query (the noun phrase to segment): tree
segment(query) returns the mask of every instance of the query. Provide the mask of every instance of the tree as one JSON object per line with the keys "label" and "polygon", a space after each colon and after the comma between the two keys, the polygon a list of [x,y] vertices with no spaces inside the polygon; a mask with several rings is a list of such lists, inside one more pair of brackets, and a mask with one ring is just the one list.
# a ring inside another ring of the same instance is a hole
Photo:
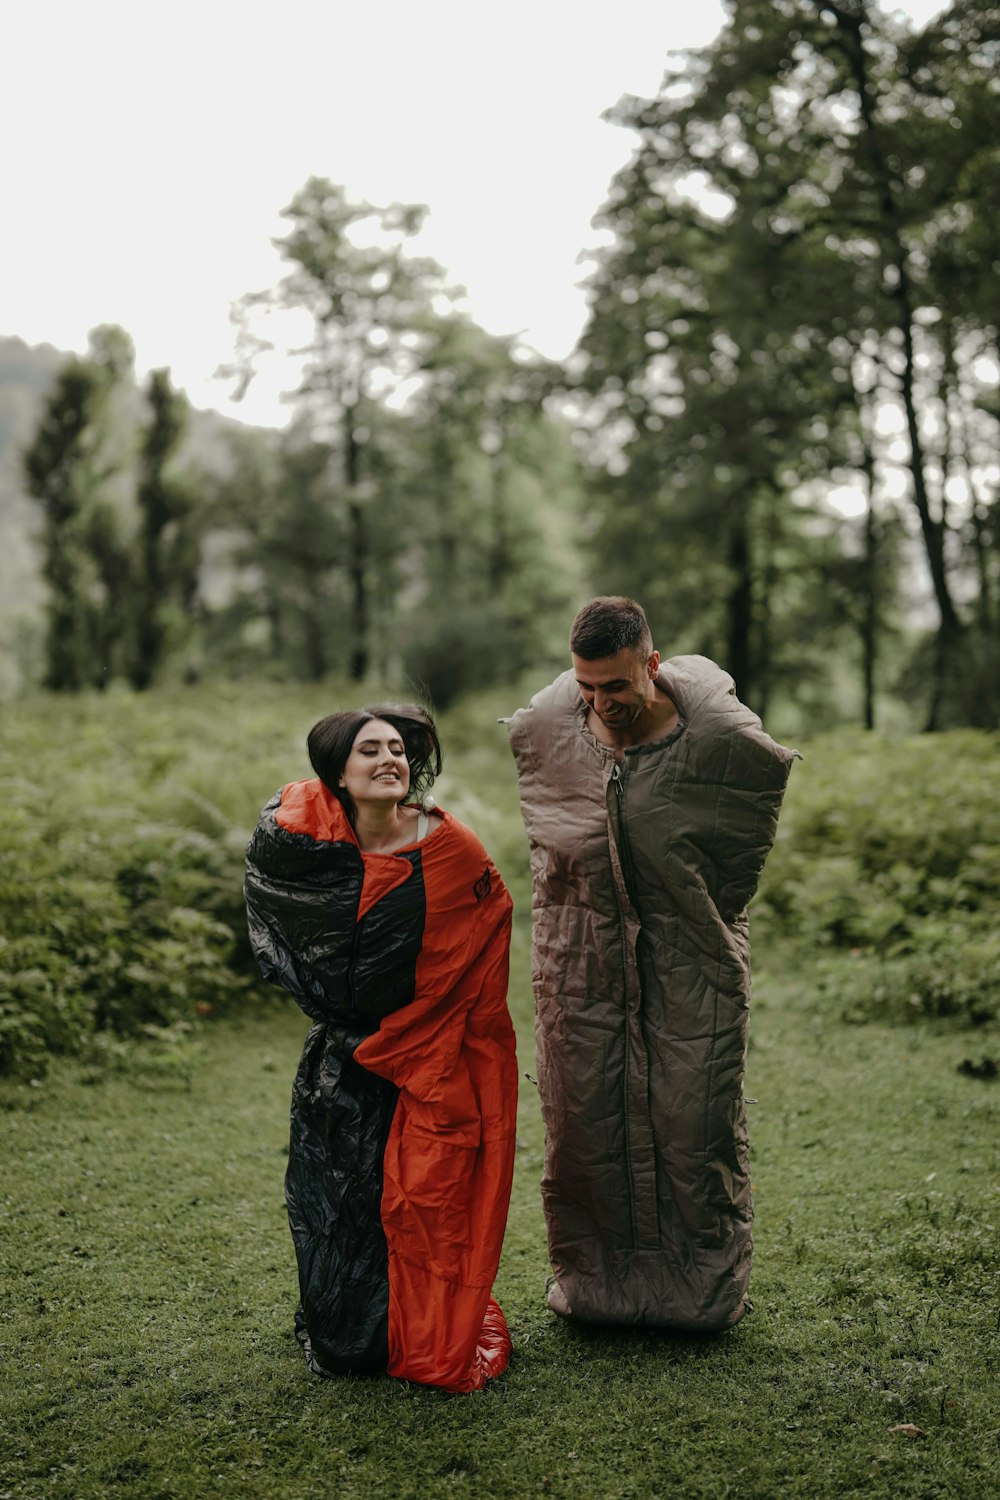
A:
{"label": "tree", "polygon": [[[815,0],[822,15],[833,19],[857,105],[857,126],[850,175],[852,213],[861,215],[877,238],[885,294],[895,310],[894,327],[900,342],[899,391],[906,419],[913,502],[917,512],[939,614],[937,681],[940,686],[961,626],[946,567],[944,514],[933,514],[928,490],[924,445],[917,414],[915,330],[917,293],[905,231],[898,163],[894,168],[885,145],[879,115],[879,89],[884,94],[892,89],[897,63],[893,49],[882,47],[879,68],[866,44],[873,23],[863,0],[838,5],[829,0]],[[930,724],[936,723],[936,711],[932,705]]]}
{"label": "tree", "polygon": [[173,389],[167,369],[151,371],[146,389],[148,418],[140,439],[139,475],[136,493],[138,524],[135,548],[133,606],[135,634],[129,675],[134,688],[148,689],[160,671],[168,643],[170,611],[190,612],[197,586],[199,550],[191,525],[193,500],[189,486],[171,470],[187,421],[187,400]]}
{"label": "tree", "polygon": [[[377,409],[377,440],[364,444],[367,575],[379,607],[372,612],[368,643],[382,681],[402,681],[442,706],[462,692],[516,676],[528,661],[547,660],[581,586],[578,539],[579,469],[567,428],[543,408],[554,372],[507,340],[492,337],[455,312],[431,318],[405,396]],[[351,599],[346,580],[350,519],[336,462],[327,443],[311,439],[312,423],[302,421],[279,440],[240,440],[234,471],[215,509],[220,538],[228,533],[232,588],[228,604],[210,622],[216,648],[235,661],[243,648],[264,652],[269,665],[296,677],[323,678],[343,668],[341,644],[351,631]]]}
{"label": "tree", "polygon": [[[747,0],[735,6],[718,41],[668,74],[656,100],[625,99],[611,116],[638,133],[634,161],[616,177],[602,220],[614,239],[598,256],[590,319],[576,368],[590,399],[591,452],[603,459],[598,546],[619,558],[622,578],[659,579],[663,606],[689,644],[722,646],[750,700],[760,703],[793,664],[779,660],[797,614],[796,578],[825,579],[831,604],[853,587],[863,628],[865,717],[872,721],[878,620],[887,614],[875,594],[896,572],[886,554],[894,505],[885,479],[899,459],[879,433],[867,394],[877,368],[880,405],[899,403],[906,439],[908,489],[939,614],[932,724],[942,687],[954,677],[964,625],[955,584],[959,534],[946,513],[958,455],[976,443],[934,439],[932,370],[954,361],[945,406],[969,405],[969,364],[994,326],[982,316],[997,300],[986,288],[985,199],[969,190],[995,172],[997,24],[995,8],[961,5],[918,38],[862,3],[826,4],[821,0]],[[867,493],[863,569],[829,551],[839,529],[823,491],[847,482]],[[981,466],[968,534],[981,588],[990,535]],[[943,274],[945,246],[960,273],[951,278],[961,332],[938,343],[932,329],[953,322]],[[848,620],[831,607],[823,627],[832,640]]]}
{"label": "tree", "polygon": [[305,314],[310,334],[301,349],[303,375],[294,396],[300,426],[312,441],[326,445],[331,465],[330,499],[343,513],[343,551],[339,559],[350,610],[347,670],[355,680],[363,679],[369,669],[371,624],[371,512],[376,449],[391,399],[418,369],[430,326],[449,294],[437,263],[408,253],[405,245],[419,230],[426,210],[418,206],[394,204],[384,209],[350,201],[343,190],[324,179],[312,178],[282,213],[292,226],[277,245],[291,269],[274,290],[245,298],[240,309],[243,347],[238,366],[244,384],[252,375],[257,356],[271,345],[258,329],[275,313]]}
{"label": "tree", "polygon": [[219,487],[213,512],[217,539],[224,541],[232,579],[228,602],[209,623],[215,654],[224,656],[230,669],[239,665],[246,640],[257,643],[257,654],[271,670],[294,679],[320,681],[337,669],[337,647],[348,627],[347,611],[338,587],[338,570],[345,546],[344,515],[333,487],[329,450],[295,429],[285,434],[247,433],[234,443],[232,472]]}
{"label": "tree", "polygon": [[421,380],[406,410],[412,424],[413,455],[406,492],[409,514],[417,520],[418,585],[411,591],[407,665],[426,681],[438,703],[484,681],[512,681],[529,661],[544,659],[554,632],[564,633],[566,615],[581,581],[578,552],[580,481],[567,430],[544,406],[559,373],[508,339],[488,335],[467,319],[454,314],[439,321],[422,361]]}
{"label": "tree", "polygon": [[105,495],[118,461],[111,453],[111,404],[116,391],[131,375],[132,343],[121,329],[101,326],[91,334],[87,358],[71,357],[58,373],[23,463],[28,490],[42,508],[43,573],[48,585],[45,685],[57,691],[77,691],[87,686],[104,686],[113,672],[125,627],[123,607],[128,561],[119,516]]}
{"label": "tree", "polygon": [[579,384],[591,397],[592,451],[610,472],[599,484],[597,548],[625,588],[640,592],[680,647],[722,655],[747,699],[762,708],[774,687],[796,669],[783,648],[797,607],[794,587],[786,597],[774,557],[794,558],[795,576],[821,568],[823,522],[814,505],[789,502],[847,457],[841,419],[848,402],[847,345],[842,339],[838,359],[819,360],[802,305],[826,309],[851,303],[837,296],[847,279],[824,246],[809,244],[802,232],[831,164],[778,92],[792,65],[785,35],[747,26],[746,49],[738,43],[743,7],[715,48],[686,61],[684,75],[669,75],[657,100],[623,100],[611,117],[637,132],[640,143],[630,165],[618,174],[598,223],[614,235],[592,278],[591,312],[577,364]]}

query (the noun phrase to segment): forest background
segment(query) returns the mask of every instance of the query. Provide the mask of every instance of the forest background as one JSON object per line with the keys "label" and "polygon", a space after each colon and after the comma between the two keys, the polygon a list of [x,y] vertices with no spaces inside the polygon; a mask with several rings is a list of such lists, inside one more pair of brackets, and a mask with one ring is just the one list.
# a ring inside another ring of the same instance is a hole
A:
{"label": "forest background", "polygon": [[[300,350],[286,429],[255,429],[191,408],[165,368],[137,378],[129,333],[105,324],[77,356],[0,338],[0,777],[6,810],[0,864],[0,1118],[8,1167],[0,1207],[3,1262],[0,1490],[20,1496],[302,1494],[497,1495],[962,1497],[996,1494],[998,1064],[1000,845],[1000,280],[1000,11],[957,2],[920,30],[856,0],[741,0],[713,44],[676,60],[653,98],[625,97],[611,111],[635,148],[608,188],[580,344],[560,363],[479,327],[439,266],[420,251],[421,207],[367,205],[326,179],[310,178],[284,210],[283,279],[237,306],[231,388],[246,391],[276,349]],[[589,594],[619,590],[642,599],[664,655],[699,650],[723,663],[776,738],[802,747],[752,920],[756,970],[751,1058],[759,1310],[730,1341],[594,1334],[553,1326],[540,1297],[546,1266],[538,1197],[542,1129],[530,1083],[523,1084],[514,1202],[498,1287],[515,1339],[511,1375],[465,1403],[390,1382],[307,1383],[289,1323],[292,1276],[279,1192],[287,1086],[305,1022],[256,980],[241,903],[242,848],[262,802],[306,767],[305,730],[334,705],[392,694],[427,699],[439,713],[447,757],[439,797],[482,836],[516,899],[510,999],[524,1070],[531,1070],[530,881],[511,762],[498,721],[564,664],[568,620]]]}
{"label": "forest background", "polygon": [[136,382],[127,331],[95,328],[88,355],[63,359],[8,338],[0,344],[1,689],[4,695],[239,677],[318,681],[343,669],[360,684],[373,672],[444,707],[461,693],[561,663],[567,618],[589,591],[624,591],[643,599],[665,652],[700,651],[726,664],[744,698],[784,735],[855,722],[899,729],[997,724],[1000,609],[997,209],[997,19],[994,5],[954,4],[919,32],[871,7],[771,0],[735,6],[715,43],[672,64],[655,98],[623,98],[611,112],[636,145],[594,221],[605,234],[589,283],[590,315],[576,351],[562,364],[541,360],[516,339],[487,334],[473,322],[439,266],[416,249],[424,210],[411,204],[372,208],[324,179],[310,179],[284,210],[283,280],[239,303],[231,382],[244,390],[277,343],[297,347],[300,375],[286,431],[253,430],[190,410],[165,369]]}
{"label": "forest background", "polygon": [[[874,8],[791,0],[731,5],[717,39],[672,63],[655,98],[623,98],[611,113],[636,143],[595,221],[606,233],[589,281],[589,321],[568,360],[559,364],[477,326],[436,262],[416,250],[424,209],[410,204],[376,208],[312,177],[284,210],[281,280],[236,304],[230,381],[245,391],[275,348],[292,341],[299,373],[286,429],[254,429],[191,408],[163,368],[138,381],[128,332],[100,325],[82,356],[0,342],[0,559],[8,584],[1,624],[8,805],[0,976],[0,1067],[29,1075],[52,1049],[79,1050],[146,1027],[185,1027],[195,1002],[224,1011],[252,980],[239,899],[239,847],[257,808],[184,779],[175,813],[163,802],[179,753],[170,726],[224,702],[231,721],[303,687],[317,716],[332,703],[398,694],[448,714],[472,695],[504,715],[565,662],[567,623],[589,593],[623,591],[643,600],[662,653],[701,652],[722,662],[775,737],[794,744],[828,731],[878,728],[900,746],[917,731],[995,732],[1000,716],[1000,68],[1000,11],[961,0],[919,30]],[[912,804],[865,792],[857,747],[843,751],[856,801],[837,808],[836,789],[809,775],[807,833],[769,895],[781,932],[856,952],[857,1009],[877,992],[891,1009],[986,1020],[1000,1005],[1000,952],[988,905],[998,883],[982,753],[965,741],[919,762],[955,768],[950,787],[920,794],[939,826],[914,834]],[[118,763],[113,790],[134,786],[135,807],[114,817],[93,781],[86,723],[113,765],[116,723],[151,756],[145,794],[140,767]],[[960,762],[981,813],[968,819],[953,790]]]}

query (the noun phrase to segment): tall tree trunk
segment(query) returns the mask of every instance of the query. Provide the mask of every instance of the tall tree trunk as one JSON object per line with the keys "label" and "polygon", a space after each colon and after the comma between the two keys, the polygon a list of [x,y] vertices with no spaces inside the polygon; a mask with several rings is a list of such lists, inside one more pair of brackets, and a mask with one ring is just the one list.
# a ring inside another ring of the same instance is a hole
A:
{"label": "tall tree trunk", "polygon": [[954,328],[949,319],[942,331],[945,368],[944,372],[946,419],[951,440],[949,447],[963,474],[968,495],[969,517],[967,536],[974,563],[978,587],[975,603],[976,623],[984,634],[990,633],[994,622],[993,589],[989,561],[989,539],[988,506],[976,480],[967,416],[955,354]]}
{"label": "tall tree trunk", "polygon": [[351,594],[352,640],[349,661],[349,674],[352,680],[360,682],[367,676],[369,661],[368,542],[363,502],[360,493],[360,446],[357,440],[356,405],[345,409],[345,469],[349,531],[348,574]]}
{"label": "tall tree trunk", "polygon": [[865,469],[865,496],[863,570],[863,609],[861,625],[863,695],[863,722],[866,730],[873,731],[876,723],[876,675],[878,647],[878,531],[874,500],[872,456],[866,442]]}
{"label": "tall tree trunk", "polygon": [[280,660],[285,656],[287,647],[287,633],[282,605],[272,587],[268,586],[262,610],[263,616],[268,621],[270,648],[273,659]]}
{"label": "tall tree trunk", "polygon": [[978,585],[978,593],[976,602],[977,618],[980,629],[986,634],[992,633],[997,626],[998,616],[994,596],[994,581],[991,575],[989,552],[989,508],[973,476],[971,463],[967,457],[965,463],[970,499],[970,528]]}
{"label": "tall tree trunk", "polygon": [[875,461],[870,434],[869,403],[878,393],[878,375],[877,370],[868,389],[861,389],[852,367],[852,392],[857,419],[860,450],[859,465],[864,482],[865,506],[863,521],[863,535],[860,632],[862,656],[863,717],[865,730],[874,730],[876,721],[876,677],[878,654],[880,587],[880,542],[878,521],[875,505]]}
{"label": "tall tree trunk", "polygon": [[734,503],[730,520],[727,555],[732,581],[727,600],[727,666],[736,683],[740,695],[747,703],[752,699],[754,687],[751,635],[753,616],[752,564],[749,531],[749,500],[744,495]]}
{"label": "tall tree trunk", "polygon": [[[303,611],[305,660],[307,679],[314,682],[321,681],[326,675],[329,668],[329,660],[327,632],[321,611],[307,606]],[[303,569],[303,581],[307,599],[316,600],[321,585],[322,569],[315,572]]]}
{"label": "tall tree trunk", "polygon": [[[132,572],[130,555],[126,544],[117,538],[112,528],[95,525],[92,529],[90,547],[97,574],[98,585],[92,605],[92,685],[103,691],[114,677],[128,634],[130,605],[134,606],[132,595]],[[159,629],[158,617],[154,616],[149,623]],[[135,685],[145,688],[149,683],[145,681]],[[162,638],[157,636],[158,650],[162,645]]]}
{"label": "tall tree trunk", "polygon": [[146,513],[140,545],[139,579],[136,591],[138,610],[138,618],[135,625],[135,652],[129,675],[132,685],[138,690],[145,690],[151,686],[163,655],[165,636],[160,612],[165,590],[162,573],[160,551],[163,525]]}
{"label": "tall tree trunk", "polygon": [[879,136],[863,38],[867,17],[862,0],[849,5],[816,0],[819,9],[833,16],[844,43],[858,97],[863,134],[880,209],[879,235],[882,243],[884,266],[894,284],[891,294],[896,304],[904,358],[900,386],[910,447],[912,489],[939,614],[939,627],[935,655],[935,675],[927,729],[938,726],[938,708],[956,642],[963,628],[951,595],[946,567],[943,524],[932,515],[926,482],[925,463],[915,404],[914,383],[913,298],[909,266],[892,177]]}
{"label": "tall tree trunk", "polygon": [[86,612],[81,596],[82,585],[79,570],[63,536],[51,525],[44,573],[51,590],[47,618],[45,686],[54,691],[79,692],[85,685],[84,663],[86,659],[89,632],[86,622]]}
{"label": "tall tree trunk", "polygon": [[443,422],[439,417],[432,445],[432,481],[436,489],[435,502],[440,572],[439,587],[439,603],[446,605],[455,603],[455,584],[458,573],[458,533],[454,502],[455,485],[454,472],[454,453]]}
{"label": "tall tree trunk", "polygon": [[488,575],[489,586],[494,598],[504,586],[511,569],[510,540],[508,518],[508,468],[506,452],[506,433],[502,419],[499,426],[500,444],[491,456],[491,495],[492,531],[489,556]]}
{"label": "tall tree trunk", "polygon": [[766,720],[774,684],[773,640],[772,628],[773,614],[770,601],[777,596],[780,578],[780,571],[776,561],[778,554],[777,542],[781,529],[779,513],[786,496],[773,478],[768,481],[766,493],[766,505],[763,513],[764,525],[760,586],[755,600],[753,642],[753,673],[756,689],[754,710]]}

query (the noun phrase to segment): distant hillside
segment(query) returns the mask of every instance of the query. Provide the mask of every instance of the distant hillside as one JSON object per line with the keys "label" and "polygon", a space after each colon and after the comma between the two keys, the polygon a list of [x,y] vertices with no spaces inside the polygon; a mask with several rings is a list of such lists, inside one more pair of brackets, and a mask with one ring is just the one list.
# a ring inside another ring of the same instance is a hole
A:
{"label": "distant hillside", "polygon": [[[17,337],[0,337],[0,691],[5,675],[3,657],[14,648],[14,639],[39,620],[44,598],[37,548],[33,540],[38,524],[38,510],[25,491],[21,465],[23,450],[30,443],[41,407],[58,369],[70,355],[49,345],[31,346]],[[215,412],[192,411],[184,451],[185,457],[209,471],[224,472],[229,467],[232,437],[251,430]]]}

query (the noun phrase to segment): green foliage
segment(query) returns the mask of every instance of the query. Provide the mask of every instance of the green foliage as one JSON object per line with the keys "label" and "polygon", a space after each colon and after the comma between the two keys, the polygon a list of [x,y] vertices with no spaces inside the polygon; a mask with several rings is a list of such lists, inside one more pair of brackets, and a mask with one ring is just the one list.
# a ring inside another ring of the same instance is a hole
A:
{"label": "green foliage", "polygon": [[183,704],[165,700],[147,713],[135,698],[82,699],[70,719],[51,699],[21,709],[0,750],[0,779],[5,791],[5,834],[0,866],[0,898],[4,937],[0,950],[0,1071],[35,1074],[49,1052],[86,1053],[96,1036],[137,1034],[233,1010],[259,991],[247,944],[241,891],[243,847],[260,805],[301,760],[291,751],[285,774],[254,761],[236,808],[219,801],[234,788],[233,751],[215,694]]}
{"label": "green foliage", "polygon": [[905,944],[880,952],[876,949],[855,949],[850,964],[821,962],[817,965],[816,992],[832,1013],[851,1020],[864,1021],[879,1016],[908,1020],[951,1020],[976,1027],[996,1018],[1000,1011],[1000,940],[996,933],[967,921],[925,921]]}
{"label": "green foliage", "polygon": [[524,670],[523,645],[514,627],[494,604],[484,604],[456,609],[445,620],[429,607],[425,620],[418,619],[408,637],[403,662],[407,676],[428,699],[441,709],[449,707],[461,696],[474,692],[481,686],[515,678]]}
{"label": "green foliage", "polygon": [[217,495],[215,523],[232,536],[231,561],[239,567],[239,581],[229,602],[208,615],[205,645],[213,669],[283,673],[296,680],[320,681],[337,665],[338,643],[344,640],[349,616],[341,588],[340,567],[348,542],[328,445],[308,441],[303,434],[293,433],[272,443],[258,433],[234,445],[234,468]]}
{"label": "green foliage", "polygon": [[[166,680],[250,676],[319,683],[340,672],[363,684],[378,676],[424,683],[441,704],[489,681],[512,681],[524,665],[545,655],[552,631],[561,635],[584,586],[579,544],[582,481],[568,425],[545,406],[557,372],[512,339],[489,336],[461,312],[439,266],[414,247],[424,209],[353,202],[342,188],[314,177],[285,209],[288,233],[279,243],[287,271],[276,287],[243,298],[236,311],[237,353],[229,372],[245,391],[260,359],[288,334],[290,311],[307,333],[288,354],[301,379],[289,395],[294,417],[285,433],[230,426],[211,448],[187,442],[188,427],[204,431],[204,414],[190,413],[162,369],[137,391],[121,330],[96,329],[87,360],[69,360],[57,374],[25,461],[33,496],[47,509],[48,686],[72,691],[122,680],[141,690]],[[29,642],[24,642],[20,676],[30,676]]]}
{"label": "green foliage", "polygon": [[844,734],[815,741],[792,774],[776,845],[769,859],[761,895],[754,908],[755,931],[766,939],[789,938],[823,955],[850,952],[851,963],[821,961],[819,984],[831,1007],[857,1018],[881,1014],[904,1018],[951,1017],[976,1025],[1000,1013],[1000,941],[994,928],[1000,895],[1000,760],[996,735],[959,730],[946,735],[894,741]]}
{"label": "green foliage", "polygon": [[963,726],[994,730],[1000,722],[1000,632],[993,626],[991,595],[980,594],[979,623],[970,626],[944,649],[928,638],[916,641],[899,675],[898,690],[903,697],[919,701],[926,696],[926,683],[940,677],[940,684],[935,696],[935,728],[945,729]]}
{"label": "green foliage", "polygon": [[115,525],[100,497],[106,409],[117,365],[107,367],[93,353],[90,359],[71,358],[58,373],[31,444],[23,458],[28,491],[40,505],[43,519],[44,575],[49,588],[48,623],[46,646],[46,685],[52,689],[73,691],[96,684],[107,662],[106,647],[116,644],[108,627],[114,606],[107,587],[121,553]]}
{"label": "green foliage", "polygon": [[152,685],[174,636],[182,637],[196,596],[200,555],[193,524],[194,495],[171,468],[186,420],[186,401],[173,390],[166,370],[153,371],[145,391],[147,411],[139,416],[132,370],[132,344],[123,330],[112,326],[93,330],[87,359],[72,357],[58,370],[24,459],[25,484],[43,514],[44,577],[48,585],[45,685],[55,690],[75,692],[124,678],[140,689]]}
{"label": "green foliage", "polygon": [[[315,721],[336,707],[400,695],[397,686],[372,684],[363,696],[355,687],[327,682],[317,689],[258,683],[254,689],[201,686],[169,693],[81,695],[68,713],[63,698],[24,700],[5,721],[0,739],[0,782],[5,798],[5,831],[0,864],[0,1070],[35,1077],[50,1053],[84,1054],[113,1063],[118,1037],[146,1036],[165,1057],[180,1055],[162,1028],[177,1027],[177,1046],[210,1015],[228,1015],[277,992],[259,982],[248,943],[242,895],[243,851],[262,806],[283,783],[312,773],[305,750],[306,733]],[[443,722],[446,764],[439,800],[470,821],[515,872],[522,923],[529,909],[513,764],[497,717],[517,705],[513,687],[494,699],[479,698]]]}
{"label": "green foliage", "polygon": [[[962,633],[973,621],[995,643],[1000,612],[996,532],[996,294],[989,253],[999,100],[994,85],[1000,41],[989,7],[957,5],[916,35],[875,6],[824,6],[811,0],[746,0],[726,6],[727,21],[715,43],[671,65],[655,98],[623,98],[609,116],[635,136],[632,158],[613,180],[598,222],[612,237],[595,255],[589,323],[570,369],[585,398],[583,424],[594,467],[594,549],[610,589],[634,593],[675,640],[726,662],[746,700],[763,710],[789,685],[825,679],[828,664],[848,650],[863,662],[865,713],[870,716],[875,688],[890,689],[883,644],[902,606],[898,583],[905,559],[898,498],[902,492],[921,540],[941,625],[929,673],[920,676],[914,697],[931,727],[997,724],[997,696],[979,690],[987,677]],[[839,515],[835,487],[849,485],[867,511],[860,525]],[[906,469],[906,486],[885,483],[894,464]]]}
{"label": "green foliage", "polygon": [[[317,562],[315,570],[327,592],[339,590],[345,605],[345,666],[354,681],[365,679],[371,662],[374,575],[372,550],[377,536],[391,532],[392,495],[377,484],[385,428],[396,424],[387,411],[404,382],[417,374],[435,316],[434,303],[450,299],[439,265],[415,254],[408,243],[419,229],[426,212],[421,206],[393,204],[385,208],[351,201],[344,189],[314,176],[282,212],[290,227],[278,245],[289,270],[273,290],[245,297],[237,310],[241,345],[233,371],[245,391],[261,353],[273,347],[268,331],[274,314],[294,313],[310,330],[297,350],[303,371],[295,396],[298,433],[325,459],[325,483],[310,499],[319,509],[317,530],[323,540],[331,533],[331,522],[341,531],[335,553]],[[330,667],[313,653],[312,674],[318,680]],[[377,582],[384,591],[391,587],[391,577],[380,568]],[[263,552],[258,560],[267,576],[268,560]],[[324,526],[322,510],[332,513]]]}
{"label": "green foliage", "polygon": [[[58,697],[23,704],[4,728],[0,772],[5,801],[5,837],[0,859],[0,1070],[34,1077],[50,1053],[85,1053],[97,1039],[146,1034],[143,1029],[202,1024],[206,1014],[229,1014],[262,994],[247,945],[242,899],[242,852],[260,808],[277,786],[310,773],[304,747],[309,726],[334,707],[363,701],[355,687],[292,688],[271,683],[252,690],[201,687],[167,694],[83,696],[69,717]],[[778,835],[752,915],[758,953],[789,943],[804,953],[827,1014],[944,1018],[979,1024],[998,1012],[1000,962],[993,921],[1000,891],[999,787],[995,737],[968,731],[897,742],[848,733],[814,740],[792,774]],[[440,717],[446,760],[437,799],[478,831],[515,896],[518,954],[527,952],[531,889],[514,770],[501,723],[546,676],[536,670],[529,680],[463,698]],[[388,683],[364,698],[399,695]]]}
{"label": "green foliage", "polygon": [[308,328],[290,435],[275,445],[246,447],[220,500],[219,517],[235,536],[234,559],[242,568],[223,617],[209,626],[231,642],[238,635],[248,660],[278,662],[295,678],[318,681],[334,670],[362,682],[375,663],[425,685],[442,705],[473,686],[513,679],[554,622],[567,614],[581,575],[575,533],[579,508],[579,471],[566,428],[543,409],[555,373],[509,339],[491,337],[458,311],[439,265],[416,254],[411,242],[425,212],[412,206],[357,203],[325,179],[311,179],[284,212],[290,232],[278,243],[289,269],[275,289],[244,298],[239,311],[240,349],[232,372],[245,388],[270,341],[274,312],[296,311]]}
{"label": "green foliage", "polygon": [[[56,797],[55,806],[37,807],[45,788],[36,785],[9,805],[12,833],[4,853],[4,883],[0,890],[7,934],[0,949],[0,1071],[36,1071],[44,1051],[79,1052],[95,1032],[127,1033],[229,1008],[244,998],[251,982],[248,969],[236,962],[243,945],[238,879],[238,847],[233,839],[214,840],[174,823],[147,825],[141,815],[121,806],[87,810],[67,829],[67,801]],[[85,791],[90,778],[74,778],[73,791]]]}
{"label": "green foliage", "polygon": [[181,481],[171,467],[184,434],[187,417],[187,400],[173,389],[167,369],[152,371],[145,391],[150,415],[142,435],[136,502],[139,517],[133,566],[132,636],[128,678],[135,688],[147,689],[161,672],[170,641],[171,614],[190,610],[197,592],[199,551],[193,529],[193,499],[188,485]]}
{"label": "green foliage", "polygon": [[[173,1054],[162,1029],[178,1026],[178,1043],[209,1016],[228,1015],[277,992],[260,984],[247,940],[242,894],[243,850],[262,805],[281,784],[311,773],[304,747],[308,728],[336,707],[400,694],[375,684],[364,696],[342,684],[298,689],[271,683],[253,690],[200,687],[174,693],[81,695],[69,716],[59,697],[23,702],[5,724],[0,746],[0,782],[5,796],[5,828],[0,867],[0,1071],[36,1077],[50,1054],[91,1055],[113,1064],[117,1038],[146,1036],[165,1057]],[[513,886],[519,910],[519,944],[526,945],[530,899],[513,764],[499,719],[527,695],[514,686],[464,702],[443,719],[445,769],[438,800],[476,828]]]}

